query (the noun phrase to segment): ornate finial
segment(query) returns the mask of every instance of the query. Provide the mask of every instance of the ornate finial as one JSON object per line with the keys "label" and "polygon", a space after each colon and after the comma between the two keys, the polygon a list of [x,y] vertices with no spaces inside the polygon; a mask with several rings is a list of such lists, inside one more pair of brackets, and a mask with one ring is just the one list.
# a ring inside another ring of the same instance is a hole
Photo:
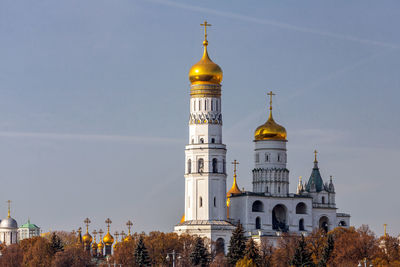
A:
{"label": "ornate finial", "polygon": [[120,234],[123,241],[124,238],[125,240],[126,234],[126,233],[122,230]]}
{"label": "ornate finial", "polygon": [[110,225],[112,222],[110,219],[111,218],[107,218],[105,222],[107,225],[108,231],[109,233]]}
{"label": "ornate finial", "polygon": [[202,26],[204,26],[204,34],[205,38],[203,42],[203,45],[206,46],[208,45],[207,34],[207,27],[209,26],[213,26],[210,24],[208,24],[206,20],[205,20],[203,24],[199,24]]}
{"label": "ornate finial", "polygon": [[84,221],[84,222],[86,225],[86,233],[88,233],[88,227],[91,222],[89,218],[86,218]]}
{"label": "ornate finial", "polygon": [[314,162],[318,162],[317,159],[317,155],[318,151],[316,150],[314,150],[315,158]]}
{"label": "ornate finial", "polygon": [[98,234],[96,230],[93,230],[92,232],[94,239],[94,243],[96,243],[96,235]]}
{"label": "ornate finial", "polygon": [[386,228],[387,228],[387,224],[383,224],[384,226],[384,237],[388,236],[387,235]]}
{"label": "ornate finial", "polygon": [[275,94],[271,91],[266,95],[269,95],[270,99],[269,104],[270,105],[269,109],[271,112],[272,108],[272,98]]}
{"label": "ornate finial", "polygon": [[302,183],[302,176],[299,176],[299,183]]}
{"label": "ornate finial", "polygon": [[8,205],[8,218],[10,218],[11,202],[11,200],[9,200],[7,201]]}
{"label": "ornate finial", "polygon": [[133,224],[129,219],[128,222],[126,224],[128,228],[128,235],[131,235],[131,228],[133,225]]}
{"label": "ornate finial", "polygon": [[80,235],[82,232],[82,228],[80,226],[77,231],[78,234]]}
{"label": "ornate finial", "polygon": [[120,234],[119,233],[118,231],[115,231],[114,235],[116,236],[116,244],[118,242],[118,238]]}
{"label": "ornate finial", "polygon": [[98,233],[100,236],[100,243],[102,239],[102,236],[104,232],[101,228],[98,232]]}
{"label": "ornate finial", "polygon": [[232,163],[234,166],[234,178],[236,178],[237,165],[239,165],[239,162],[235,159]]}
{"label": "ornate finial", "polygon": [[330,175],[330,181],[332,184],[333,177],[334,176]]}

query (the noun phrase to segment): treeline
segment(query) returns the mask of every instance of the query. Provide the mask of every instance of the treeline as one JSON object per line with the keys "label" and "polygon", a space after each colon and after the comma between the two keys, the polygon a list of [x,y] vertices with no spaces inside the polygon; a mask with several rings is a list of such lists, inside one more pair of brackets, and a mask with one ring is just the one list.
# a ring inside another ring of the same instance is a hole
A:
{"label": "treeline", "polygon": [[23,240],[18,244],[1,247],[0,267],[34,267],[38,266],[55,267],[80,267],[109,266],[108,264],[125,267],[150,266],[171,266],[174,260],[176,266],[223,266],[278,267],[301,266],[315,267],[332,266],[357,266],[361,261],[376,267],[385,266],[393,267],[400,266],[400,248],[398,239],[389,235],[378,238],[366,225],[357,229],[353,228],[337,228],[327,233],[323,231],[316,231],[306,236],[285,234],[274,240],[264,237],[260,240],[246,239],[242,226],[238,225],[229,243],[227,255],[221,254],[216,254],[215,249],[209,250],[209,247],[215,248],[215,244],[211,244],[209,240],[187,235],[178,235],[174,233],[151,232],[148,234],[136,233],[126,240],[115,245],[113,254],[109,259],[93,258],[85,251],[75,235],[63,232],[54,233],[47,238],[39,237]]}

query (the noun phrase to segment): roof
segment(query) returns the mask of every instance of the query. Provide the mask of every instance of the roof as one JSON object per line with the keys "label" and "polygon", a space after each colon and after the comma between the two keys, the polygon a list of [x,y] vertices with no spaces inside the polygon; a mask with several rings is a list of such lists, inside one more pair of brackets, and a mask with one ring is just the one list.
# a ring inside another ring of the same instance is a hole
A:
{"label": "roof", "polygon": [[37,225],[33,224],[30,223],[30,221],[29,219],[27,223],[20,226],[19,228],[23,228],[34,229],[40,229]]}
{"label": "roof", "polygon": [[310,190],[314,188],[316,192],[319,192],[325,189],[324,186],[323,181],[318,167],[318,163],[316,160],[314,163],[314,167],[312,170],[310,177],[306,186],[306,191],[311,192],[309,191],[314,191],[314,190]]}

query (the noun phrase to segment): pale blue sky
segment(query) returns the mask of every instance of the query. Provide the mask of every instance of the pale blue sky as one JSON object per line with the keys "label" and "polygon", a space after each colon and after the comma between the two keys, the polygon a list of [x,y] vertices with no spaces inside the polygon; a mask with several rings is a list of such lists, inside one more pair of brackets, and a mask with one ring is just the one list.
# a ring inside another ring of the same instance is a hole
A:
{"label": "pale blue sky", "polygon": [[[125,0],[23,1],[4,0],[0,2],[0,182],[0,217],[6,217],[6,199],[13,199],[13,215],[21,225],[29,218],[44,229],[76,229],[87,216],[93,221],[93,228],[105,228],[104,219],[111,217],[113,230],[121,230],[128,219],[132,220],[136,231],[162,230],[170,232],[183,214],[184,196],[184,146],[187,142],[189,89],[188,70],[202,56],[202,30],[199,24],[206,19],[213,25],[209,32],[209,53],[224,71],[223,90],[224,141],[228,149],[228,162],[239,160],[239,186],[251,190],[251,170],[253,166],[253,130],[266,120],[266,91],[273,90],[277,95],[274,101],[275,120],[287,128],[291,192],[295,191],[298,176],[309,177],[312,166],[314,148],[320,151],[319,159],[323,179],[334,176],[339,211],[351,213],[353,225],[369,224],[376,233],[382,234],[382,223],[388,223],[389,233],[398,235],[400,231],[399,173],[400,147],[399,67],[400,55],[400,3],[396,1],[201,1],[164,0],[142,1]],[[229,168],[228,188],[232,182],[232,167]]]}

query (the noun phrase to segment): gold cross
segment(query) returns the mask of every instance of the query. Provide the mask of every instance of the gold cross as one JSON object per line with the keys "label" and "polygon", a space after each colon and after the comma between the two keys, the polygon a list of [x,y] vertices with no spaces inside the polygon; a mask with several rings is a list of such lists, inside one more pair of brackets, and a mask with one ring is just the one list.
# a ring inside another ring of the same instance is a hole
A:
{"label": "gold cross", "polygon": [[387,234],[386,230],[387,224],[383,224],[384,226],[384,235],[386,238]]}
{"label": "gold cross", "polygon": [[276,95],[271,91],[266,95],[269,95],[270,99],[270,108],[268,109],[272,110],[272,96]]}
{"label": "gold cross", "polygon": [[128,222],[126,224],[128,228],[128,232],[130,236],[131,233],[131,228],[133,225],[133,224],[129,219]]}
{"label": "gold cross", "polygon": [[204,29],[205,41],[207,41],[207,26],[213,26],[210,24],[208,24],[206,20],[205,20],[203,24],[201,24],[199,25],[204,26]]}
{"label": "gold cross", "polygon": [[8,218],[10,218],[10,214],[11,204],[11,200],[9,200],[7,201],[8,205]]}
{"label": "gold cross", "polygon": [[235,159],[232,163],[234,166],[234,175],[236,175],[236,168],[238,164],[239,166],[239,162]]}
{"label": "gold cross", "polygon": [[109,231],[110,225],[112,222],[108,217],[105,222],[106,223],[108,228],[108,233]]}
{"label": "gold cross", "polygon": [[86,231],[88,234],[88,227],[91,222],[89,218],[86,218],[84,221],[84,222],[86,225],[86,227],[87,231]]}
{"label": "gold cross", "polygon": [[317,155],[318,151],[316,150],[314,150],[315,158],[315,162],[317,162]]}

